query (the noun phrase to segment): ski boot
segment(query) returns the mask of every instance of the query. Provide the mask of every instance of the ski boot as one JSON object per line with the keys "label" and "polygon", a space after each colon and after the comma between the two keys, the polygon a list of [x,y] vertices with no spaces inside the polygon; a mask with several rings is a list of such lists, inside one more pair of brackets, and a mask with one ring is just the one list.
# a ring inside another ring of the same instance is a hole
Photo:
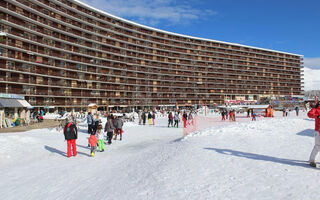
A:
{"label": "ski boot", "polygon": [[310,166],[312,167],[316,167],[316,163],[314,162],[310,162]]}

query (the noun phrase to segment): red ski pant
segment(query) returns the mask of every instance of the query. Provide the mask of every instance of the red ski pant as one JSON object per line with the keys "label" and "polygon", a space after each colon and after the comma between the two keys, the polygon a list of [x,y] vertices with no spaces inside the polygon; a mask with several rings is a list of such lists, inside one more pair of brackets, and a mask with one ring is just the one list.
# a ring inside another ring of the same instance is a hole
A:
{"label": "red ski pant", "polygon": [[187,126],[187,122],[184,118],[183,120],[183,127],[186,128]]}
{"label": "red ski pant", "polygon": [[71,144],[72,146],[73,152],[73,156],[76,156],[77,155],[76,148],[76,140],[74,139],[70,139],[72,140],[67,140],[67,157],[71,157]]}

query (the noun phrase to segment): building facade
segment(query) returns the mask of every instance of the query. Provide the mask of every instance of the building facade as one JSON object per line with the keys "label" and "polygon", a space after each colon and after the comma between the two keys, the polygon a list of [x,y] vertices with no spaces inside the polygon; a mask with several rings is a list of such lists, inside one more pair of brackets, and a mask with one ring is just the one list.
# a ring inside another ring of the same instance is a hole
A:
{"label": "building facade", "polygon": [[271,50],[182,35],[168,32],[137,24],[98,10],[75,0],[1,0],[0,8],[0,93],[12,93],[25,96],[26,100],[33,106],[38,107],[48,106],[78,108],[85,107],[92,102],[100,106],[112,105],[117,106],[133,106],[178,105],[211,104],[223,104],[227,98],[237,100],[255,100],[261,97],[271,96],[278,97],[292,95],[300,95],[302,91],[302,68],[303,57],[299,55]]}

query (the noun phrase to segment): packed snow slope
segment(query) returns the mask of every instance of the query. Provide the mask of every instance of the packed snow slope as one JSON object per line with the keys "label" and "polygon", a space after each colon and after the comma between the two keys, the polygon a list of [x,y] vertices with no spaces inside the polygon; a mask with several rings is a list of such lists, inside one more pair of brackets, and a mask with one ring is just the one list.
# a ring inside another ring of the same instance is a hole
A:
{"label": "packed snow slope", "polygon": [[140,126],[135,123],[126,123],[124,128],[125,132],[122,141],[114,141],[112,145],[106,145],[106,152],[97,152],[94,158],[90,157],[87,142],[88,137],[86,123],[81,124],[77,144],[78,156],[66,158],[66,144],[62,133],[55,130],[44,129],[20,133],[0,134],[0,199],[19,199],[23,200],[34,199],[115,199],[119,200],[164,199],[182,200],[187,199],[247,199],[318,199],[320,195],[319,183],[320,177],[320,169],[309,167],[307,161],[314,144],[314,120],[307,118],[306,113],[301,112],[299,118],[292,112],[289,117],[283,118],[279,112],[276,117],[269,119],[260,117],[256,121],[230,122],[222,123],[211,128],[183,137],[181,128],[167,128],[167,118],[157,118],[155,126]]}

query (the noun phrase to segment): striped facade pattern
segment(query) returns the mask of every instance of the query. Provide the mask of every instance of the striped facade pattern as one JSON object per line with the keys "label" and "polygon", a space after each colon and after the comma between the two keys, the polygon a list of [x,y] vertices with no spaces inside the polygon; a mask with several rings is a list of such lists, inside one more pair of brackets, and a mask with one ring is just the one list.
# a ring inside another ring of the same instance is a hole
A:
{"label": "striped facade pattern", "polygon": [[29,103],[37,107],[47,106],[82,108],[93,102],[101,106],[108,104],[118,106],[122,105],[141,106],[170,105],[178,103],[179,105],[208,104],[223,104],[226,98],[243,100],[247,99],[258,99],[265,96],[285,96],[300,95],[302,91],[302,70],[303,57],[300,55],[199,38],[181,35],[147,27],[119,18],[93,8],[75,0],[1,0],[0,8],[0,93],[12,93],[24,96]]}

